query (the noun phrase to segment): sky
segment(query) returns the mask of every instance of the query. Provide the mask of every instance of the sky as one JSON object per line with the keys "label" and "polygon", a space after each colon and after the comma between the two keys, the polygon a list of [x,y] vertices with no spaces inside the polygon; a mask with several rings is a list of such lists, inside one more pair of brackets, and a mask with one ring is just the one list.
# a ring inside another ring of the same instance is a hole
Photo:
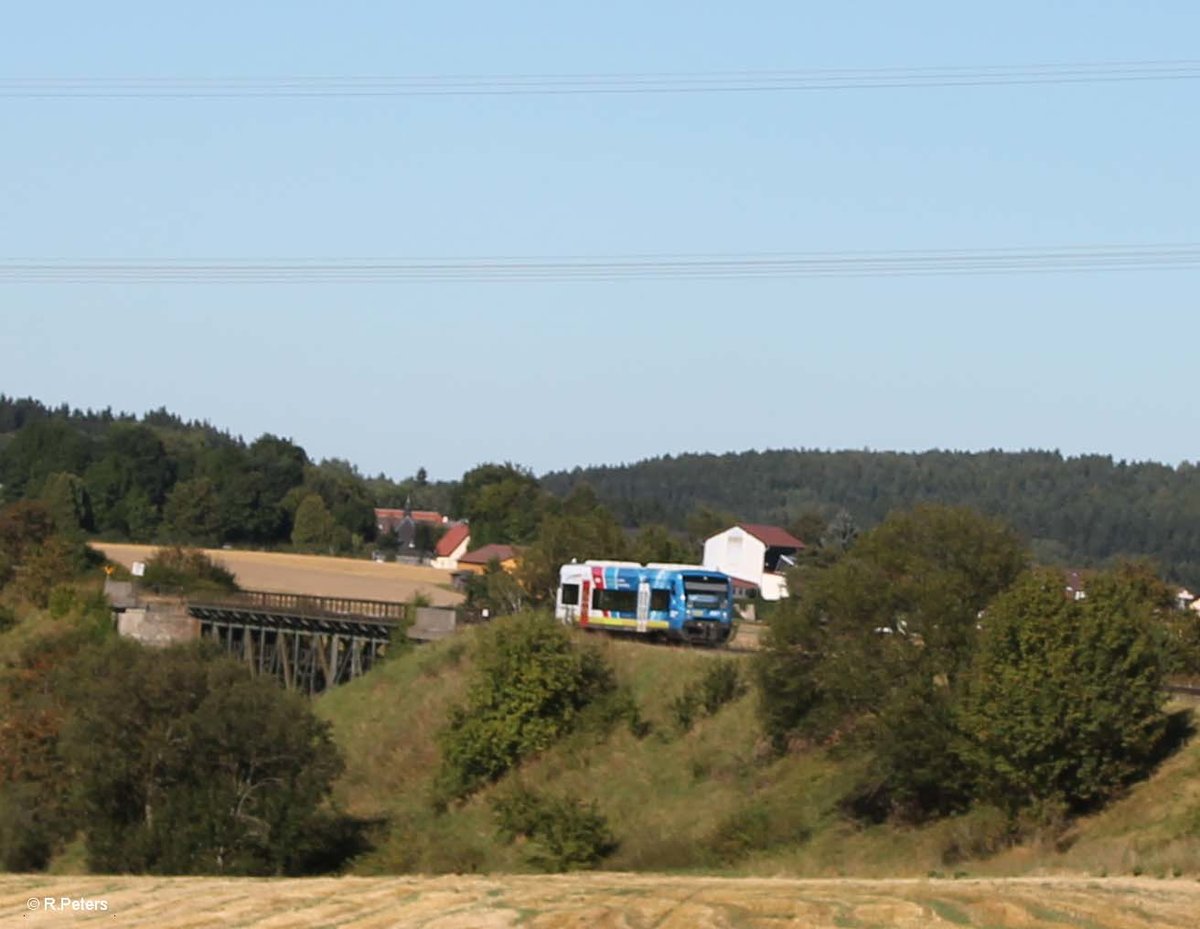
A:
{"label": "sky", "polygon": [[[318,97],[36,97],[11,92],[17,81],[192,80],[500,75],[616,75],[1001,66],[1199,59],[1200,5],[1190,2],[737,2],[480,3],[280,2],[176,4],[113,1],[12,4],[0,37],[0,268],[23,261],[258,261],[793,253],[1200,244],[1198,79],[716,93]],[[451,479],[480,462],[513,460],[538,472],[686,452],[777,448],[1048,449],[1172,463],[1196,459],[1200,266],[1005,274],[498,282],[29,282],[0,278],[0,392],[77,406],[141,412],[162,406],[251,439],[265,432],[292,437],[314,458],[344,457],[366,472]]]}

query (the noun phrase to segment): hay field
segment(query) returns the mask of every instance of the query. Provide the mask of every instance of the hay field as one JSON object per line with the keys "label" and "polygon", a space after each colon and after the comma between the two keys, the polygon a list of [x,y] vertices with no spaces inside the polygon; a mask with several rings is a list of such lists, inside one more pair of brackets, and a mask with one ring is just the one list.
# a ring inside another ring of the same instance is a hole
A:
{"label": "hay field", "polygon": [[[417,592],[426,595],[433,605],[454,605],[463,601],[461,595],[447,588],[451,580],[449,572],[426,567],[313,555],[230,550],[206,550],[206,554],[234,573],[240,586],[246,589],[324,596],[396,601],[409,601]],[[158,546],[109,543],[92,544],[110,560],[128,567],[135,561],[144,561],[157,550]]]}
{"label": "hay field", "polygon": [[[1200,910],[1200,882],[1179,880],[1040,878],[941,881],[740,879],[601,873],[565,876],[473,876],[370,878],[253,879],[0,875],[0,926],[53,927],[80,924],[162,929],[225,926],[295,929],[312,926],[353,927],[357,929],[499,929],[521,925],[533,929],[642,929],[717,929],[873,927],[991,927],[997,929],[1072,927],[1087,929],[1194,929]],[[83,912],[46,911],[46,897],[105,901],[107,910]]]}

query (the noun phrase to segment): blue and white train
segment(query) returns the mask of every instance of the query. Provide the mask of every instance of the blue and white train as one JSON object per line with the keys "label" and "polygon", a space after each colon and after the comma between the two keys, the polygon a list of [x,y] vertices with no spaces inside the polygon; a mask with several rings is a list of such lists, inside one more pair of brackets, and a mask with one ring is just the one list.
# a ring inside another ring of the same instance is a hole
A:
{"label": "blue and white train", "polygon": [[725,574],[698,566],[607,561],[586,561],[562,566],[556,600],[556,616],[562,623],[581,627],[631,633],[715,646],[725,643],[733,632],[734,608],[732,579]]}

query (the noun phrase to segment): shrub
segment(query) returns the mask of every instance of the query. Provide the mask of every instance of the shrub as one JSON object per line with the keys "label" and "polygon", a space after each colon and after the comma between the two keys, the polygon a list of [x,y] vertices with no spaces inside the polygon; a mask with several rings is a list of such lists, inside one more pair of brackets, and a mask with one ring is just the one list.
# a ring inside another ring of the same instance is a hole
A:
{"label": "shrub", "polygon": [[192,593],[204,591],[233,591],[238,590],[234,574],[201,551],[176,546],[160,549],[147,561],[143,581],[148,586],[159,589]]}
{"label": "shrub", "polygon": [[700,716],[713,716],[726,704],[742,696],[748,689],[737,662],[723,659],[711,662],[698,680],[688,685],[682,694],[674,698],[670,705],[673,718],[680,732],[688,732]]}
{"label": "shrub", "polygon": [[554,872],[594,868],[617,848],[617,843],[604,816],[599,812],[595,802],[586,803],[572,798],[542,794],[521,787],[494,797],[491,803],[501,837],[509,843],[522,836],[528,841],[523,850],[526,861],[540,870]]}
{"label": "shrub", "polygon": [[964,751],[978,774],[980,798],[1010,811],[1043,809],[1077,813],[1098,806],[1129,782],[1148,773],[1167,729],[1162,690],[1165,662],[1155,604],[1144,599],[1145,586],[1137,573],[1124,570],[1096,576],[1089,584],[1087,600],[1068,600],[1063,594],[1061,576],[1053,571],[1032,572],[993,604],[985,616],[983,637],[961,714],[962,728],[969,738]]}
{"label": "shrub", "polygon": [[579,647],[567,630],[542,614],[525,614],[496,622],[481,635],[466,704],[454,707],[439,738],[442,751],[442,769],[437,780],[437,804],[464,797],[500,777],[521,759],[547,748],[578,725],[587,707],[616,689],[613,672],[597,651]]}

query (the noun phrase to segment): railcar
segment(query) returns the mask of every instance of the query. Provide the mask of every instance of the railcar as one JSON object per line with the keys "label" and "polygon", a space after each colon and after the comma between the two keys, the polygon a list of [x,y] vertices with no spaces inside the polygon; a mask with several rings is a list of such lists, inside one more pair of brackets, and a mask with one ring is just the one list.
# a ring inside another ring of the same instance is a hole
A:
{"label": "railcar", "polygon": [[731,636],[735,617],[732,580],[728,575],[698,566],[608,561],[588,561],[561,566],[555,607],[556,617],[564,624],[712,646],[724,644]]}

